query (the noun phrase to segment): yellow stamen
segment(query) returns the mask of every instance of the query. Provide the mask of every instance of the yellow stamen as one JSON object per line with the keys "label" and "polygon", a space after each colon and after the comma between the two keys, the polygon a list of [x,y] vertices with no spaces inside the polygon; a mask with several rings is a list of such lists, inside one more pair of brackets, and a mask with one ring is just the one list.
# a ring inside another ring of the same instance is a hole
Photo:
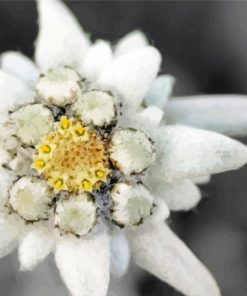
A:
{"label": "yellow stamen", "polygon": [[70,123],[67,117],[68,116],[62,116],[60,120],[60,127],[64,130],[68,129],[70,125]]}
{"label": "yellow stamen", "polygon": [[92,187],[91,182],[88,180],[84,179],[82,182],[82,186],[84,190],[89,191]]}
{"label": "yellow stamen", "polygon": [[38,158],[34,160],[34,165],[37,169],[41,169],[45,167],[45,161],[42,159],[38,159]]}
{"label": "yellow stamen", "polygon": [[60,121],[54,125],[54,130],[42,138],[40,144],[36,146],[36,151],[34,152],[33,167],[43,176],[50,186],[54,188],[56,192],[63,190],[66,190],[70,192],[77,192],[78,190],[90,192],[99,186],[103,182],[110,171],[108,168],[109,164],[108,159],[108,155],[106,149],[106,139],[99,133],[85,126],[79,121],[74,118],[67,118],[66,116],[62,116]]}
{"label": "yellow stamen", "polygon": [[104,178],[106,174],[105,175],[105,171],[101,170],[96,170],[95,174],[96,176],[96,177],[100,178]]}
{"label": "yellow stamen", "polygon": [[39,149],[40,149],[41,152],[45,154],[49,154],[51,151],[51,147],[49,145],[43,144],[42,144]]}
{"label": "yellow stamen", "polygon": [[55,189],[61,189],[61,188],[63,185],[63,180],[61,179],[59,179],[55,181],[54,184]]}
{"label": "yellow stamen", "polygon": [[85,130],[80,123],[77,123],[76,128],[75,126],[75,131],[78,136],[82,136],[85,132]]}

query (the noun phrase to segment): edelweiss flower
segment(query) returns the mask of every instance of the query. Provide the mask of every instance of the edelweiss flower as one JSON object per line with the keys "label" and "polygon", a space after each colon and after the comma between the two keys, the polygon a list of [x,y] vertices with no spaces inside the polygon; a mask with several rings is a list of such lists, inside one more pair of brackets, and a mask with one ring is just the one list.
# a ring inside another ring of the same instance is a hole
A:
{"label": "edelweiss flower", "polygon": [[100,40],[91,45],[90,41],[66,7],[57,0],[40,0],[38,4],[40,30],[36,46],[35,56],[37,67],[27,58],[16,52],[6,52],[1,58],[0,86],[1,102],[0,106],[2,127],[0,170],[1,186],[1,228],[0,251],[1,256],[8,254],[19,244],[19,259],[22,270],[32,269],[53,250],[61,275],[73,296],[103,296],[107,293],[110,270],[113,274],[122,276],[127,270],[131,252],[136,263],[186,295],[211,296],[220,295],[217,285],[209,272],[164,222],[169,216],[168,206],[171,210],[185,210],[195,206],[200,199],[199,190],[190,179],[196,177],[238,168],[247,162],[247,150],[244,145],[218,134],[183,126],[166,126],[161,123],[163,112],[157,106],[146,107],[155,91],[158,98],[162,96],[158,86],[150,88],[160,68],[161,58],[159,52],[148,44],[141,32],[134,32],[122,39],[115,47],[113,53],[109,43]]}

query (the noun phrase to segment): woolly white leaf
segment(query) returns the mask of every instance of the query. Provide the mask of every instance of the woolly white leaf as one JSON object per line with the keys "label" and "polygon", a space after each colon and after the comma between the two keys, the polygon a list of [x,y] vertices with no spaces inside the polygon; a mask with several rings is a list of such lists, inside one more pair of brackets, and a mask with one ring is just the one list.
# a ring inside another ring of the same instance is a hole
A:
{"label": "woolly white leaf", "polygon": [[210,182],[211,177],[210,175],[206,175],[204,176],[200,176],[193,178],[192,179],[192,180],[195,184],[202,185],[206,184]]}
{"label": "woolly white leaf", "polygon": [[36,45],[35,58],[38,65],[42,71],[44,71],[57,66],[65,65],[77,68],[80,68],[82,62],[89,47],[90,43],[86,35],[75,18],[66,6],[60,0],[38,0],[39,24],[39,32]]}
{"label": "woolly white leaf", "polygon": [[99,40],[93,45],[92,45],[87,54],[85,58],[85,59],[82,70],[80,71],[82,75],[88,78],[88,79],[95,80],[99,75],[102,70],[111,62],[112,58],[112,51],[109,43],[105,41],[101,40]]}
{"label": "woolly white leaf", "polygon": [[15,215],[6,217],[4,216],[6,215],[2,214],[0,216],[0,234],[1,232],[0,241],[0,258],[5,256],[13,251],[17,244],[18,238],[21,233],[21,229],[23,225],[22,221]]}
{"label": "woolly white leaf", "polygon": [[145,108],[141,113],[140,111],[140,115],[143,119],[144,122],[149,121],[156,125],[159,125],[163,117],[164,112],[160,109],[159,108],[154,106],[152,106]]}
{"label": "woolly white leaf", "polygon": [[20,244],[19,249],[19,256],[20,266],[21,270],[30,270],[34,268],[38,264],[45,259],[45,258],[52,250],[54,245],[54,241],[52,236],[48,229],[42,227],[36,228],[38,227],[32,227],[25,235]]}
{"label": "woolly white leaf", "polygon": [[4,71],[14,76],[22,81],[27,84],[30,88],[34,88],[35,85],[37,81],[39,75],[38,70],[32,60],[27,57],[21,53],[13,51],[9,51],[4,53],[0,56],[1,69]]}
{"label": "woolly white leaf", "polygon": [[9,170],[5,169],[1,167],[0,170],[0,178],[1,182],[0,191],[0,209],[4,206],[7,200],[8,196],[8,192],[10,188],[14,181],[17,177],[14,173]]}
{"label": "woolly white leaf", "polygon": [[137,231],[129,233],[129,240],[134,259],[139,266],[153,274],[187,296],[219,296],[220,292],[216,283],[212,276],[206,268],[193,254],[188,248],[164,223],[153,225],[146,225],[146,227],[140,228]]}
{"label": "woolly white leaf", "polygon": [[119,232],[117,233],[113,233],[111,237],[110,249],[111,251],[111,273],[116,276],[119,277],[123,276],[128,270],[130,258],[130,252],[128,242],[124,233],[123,232]]}
{"label": "woolly white leaf", "polygon": [[109,240],[107,234],[102,233],[92,237],[84,238],[80,240],[76,238],[65,238],[60,240],[57,244],[55,255],[56,263],[63,279],[69,290],[73,296],[106,296],[109,282],[110,257],[109,244]]}
{"label": "woolly white leaf", "polygon": [[173,90],[173,86],[175,81],[174,77],[173,77],[169,75],[160,75],[152,82],[148,91],[145,97],[145,101],[148,106],[150,106],[154,105],[160,107],[158,108],[163,108],[165,104],[169,98]]}
{"label": "woolly white leaf", "polygon": [[[23,104],[30,103],[33,101],[32,94],[27,86],[25,85],[19,80],[13,76],[8,74],[3,71],[0,70],[0,110],[1,116],[7,115],[7,111],[12,110],[16,107]],[[3,117],[0,119],[4,119]]]}
{"label": "woolly white leaf", "polygon": [[144,177],[144,181],[150,190],[154,195],[158,196],[164,200],[168,206],[170,210],[174,211],[178,211],[182,210],[185,211],[189,210],[193,208],[198,204],[201,199],[201,194],[198,188],[191,180],[187,179],[175,182],[169,183],[162,180],[159,171],[155,175],[152,169]]}
{"label": "woolly white leaf", "polygon": [[204,129],[216,131],[231,136],[247,136],[247,97],[239,95],[206,95],[204,96],[198,96],[175,98],[169,101],[165,107],[166,113],[166,122],[173,124],[182,124],[189,125]]}
{"label": "woolly white leaf", "polygon": [[156,76],[159,70],[161,61],[161,56],[158,50],[152,47],[147,47],[145,48],[139,49],[132,51],[113,60],[113,61],[108,67],[104,69],[99,77],[99,85],[106,90],[110,90],[115,91],[122,95],[124,100],[131,105],[135,107],[139,106],[142,100],[152,81]]}
{"label": "woolly white leaf", "polygon": [[161,144],[159,144],[160,154],[157,162],[157,166],[153,168],[153,173],[164,177],[164,180],[169,182],[182,179],[222,172],[237,169],[244,165],[247,161],[247,148],[239,142],[231,139],[219,134],[212,132],[184,126],[167,126],[160,129]]}
{"label": "woolly white leaf", "polygon": [[137,30],[136,30],[129,33],[119,40],[115,48],[115,55],[118,56],[125,54],[136,49],[142,48],[148,46],[148,41],[145,35],[141,31]]}

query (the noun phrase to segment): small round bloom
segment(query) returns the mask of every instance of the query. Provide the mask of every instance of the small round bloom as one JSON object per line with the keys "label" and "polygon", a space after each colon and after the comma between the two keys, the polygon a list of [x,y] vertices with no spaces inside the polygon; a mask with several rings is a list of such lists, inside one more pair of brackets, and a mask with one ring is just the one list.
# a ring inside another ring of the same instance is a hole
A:
{"label": "small round bloom", "polygon": [[60,68],[50,69],[45,75],[41,75],[41,76],[37,84],[36,89],[37,95],[41,100],[50,104],[54,104],[60,106],[64,106],[70,104],[74,102],[81,96],[83,83],[80,77],[76,72],[71,69],[67,67],[58,67]]}
{"label": "small round bloom", "polygon": [[134,186],[124,183],[117,183],[112,190],[111,195],[113,202],[113,206],[112,208],[113,212],[112,216],[114,221],[119,225],[125,226],[126,225],[137,225],[143,222],[143,220],[150,216],[153,207],[154,199],[150,193],[143,185],[139,184]]}
{"label": "small round bloom", "polygon": [[66,199],[60,200],[57,204],[55,212],[55,223],[63,233],[71,233],[80,236],[87,234],[93,227],[96,222],[96,206],[92,196],[86,193],[81,193],[81,194],[70,197]]}
{"label": "small round bloom", "polygon": [[50,207],[52,202],[52,196],[46,183],[46,182],[39,179],[28,177],[22,177],[21,179],[17,180],[14,184],[10,189],[9,196],[10,194],[9,203],[10,207],[19,215],[27,221],[35,221],[47,219],[49,216]]}

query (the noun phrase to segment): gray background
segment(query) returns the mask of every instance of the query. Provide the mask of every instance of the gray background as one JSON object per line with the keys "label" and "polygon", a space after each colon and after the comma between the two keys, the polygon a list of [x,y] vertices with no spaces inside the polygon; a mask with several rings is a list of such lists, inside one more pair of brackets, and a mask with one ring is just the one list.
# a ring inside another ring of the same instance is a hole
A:
{"label": "gray background", "polygon": [[[68,5],[78,18],[85,30],[91,32],[93,39],[98,38],[108,39],[114,42],[128,32],[137,28],[143,30],[148,36],[153,44],[160,49],[164,57],[163,72],[172,74],[177,78],[175,94],[234,93],[246,94],[247,90],[247,2],[145,2],[94,2],[70,1]],[[213,177],[210,185],[200,187],[204,198],[196,209],[187,213],[174,213],[172,226],[194,251],[212,271],[220,284],[224,296],[236,295],[241,296],[247,295],[247,250],[246,246],[247,186],[247,167],[238,171],[221,174]],[[52,256],[32,272],[23,273],[18,271],[18,264],[15,253],[1,260],[0,267],[0,296],[15,296],[68,295],[59,278]],[[37,31],[36,21],[37,17],[35,2],[11,1],[0,1],[0,52],[11,49],[20,50],[29,56],[33,56],[33,45]],[[120,282],[116,280],[112,282],[110,295],[141,295],[145,296],[158,295],[181,295],[153,277],[133,266],[130,275],[126,277]]]}

